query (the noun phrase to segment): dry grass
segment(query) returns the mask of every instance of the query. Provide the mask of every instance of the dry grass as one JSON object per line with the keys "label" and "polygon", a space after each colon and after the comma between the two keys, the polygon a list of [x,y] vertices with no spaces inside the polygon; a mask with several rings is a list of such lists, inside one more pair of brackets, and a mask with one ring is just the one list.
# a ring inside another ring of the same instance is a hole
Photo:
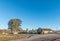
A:
{"label": "dry grass", "polygon": [[22,34],[12,35],[14,34],[2,35],[1,33],[0,37],[0,41],[6,41],[18,39],[27,38],[31,36],[33,35],[26,34]]}
{"label": "dry grass", "polygon": [[[6,41],[13,40],[17,39],[28,38],[34,35],[35,34],[16,34],[18,35],[8,34],[6,35],[0,34],[0,41]],[[60,37],[58,38],[55,39],[51,38],[53,39],[48,38],[50,39],[46,38],[48,39],[42,38],[41,41],[60,41]],[[38,40],[36,41],[40,41],[40,39],[35,39],[37,40],[33,40],[35,41]]]}

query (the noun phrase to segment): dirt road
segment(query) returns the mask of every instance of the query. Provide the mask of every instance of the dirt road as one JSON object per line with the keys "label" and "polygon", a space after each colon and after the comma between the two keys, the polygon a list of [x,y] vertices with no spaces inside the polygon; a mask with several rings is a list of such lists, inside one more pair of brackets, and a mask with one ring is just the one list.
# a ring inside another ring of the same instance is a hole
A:
{"label": "dirt road", "polygon": [[56,39],[60,39],[60,34],[47,34],[45,35],[38,35],[27,38],[23,39],[15,40],[10,40],[13,41],[55,41]]}

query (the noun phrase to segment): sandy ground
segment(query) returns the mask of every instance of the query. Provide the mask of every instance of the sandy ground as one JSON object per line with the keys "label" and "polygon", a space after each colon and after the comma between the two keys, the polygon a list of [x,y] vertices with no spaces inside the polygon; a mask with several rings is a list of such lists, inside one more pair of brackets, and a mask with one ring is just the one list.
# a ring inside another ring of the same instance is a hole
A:
{"label": "sandy ground", "polygon": [[60,41],[60,34],[48,34],[44,35],[36,35],[28,38],[15,40],[9,40],[12,41]]}

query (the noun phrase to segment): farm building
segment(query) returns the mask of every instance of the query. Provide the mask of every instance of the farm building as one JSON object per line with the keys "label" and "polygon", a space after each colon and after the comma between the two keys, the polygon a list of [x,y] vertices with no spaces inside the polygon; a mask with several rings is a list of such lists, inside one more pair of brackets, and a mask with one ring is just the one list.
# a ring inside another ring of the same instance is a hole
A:
{"label": "farm building", "polygon": [[50,29],[42,29],[42,34],[46,34],[51,33],[54,31]]}

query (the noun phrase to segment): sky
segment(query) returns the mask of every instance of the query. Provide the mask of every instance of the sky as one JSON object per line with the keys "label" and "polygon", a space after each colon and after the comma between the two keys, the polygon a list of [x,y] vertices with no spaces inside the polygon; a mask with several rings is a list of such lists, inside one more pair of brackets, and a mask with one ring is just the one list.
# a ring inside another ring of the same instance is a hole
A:
{"label": "sky", "polygon": [[8,29],[8,23],[10,19],[17,18],[22,20],[21,28],[24,29],[28,28],[29,29],[36,29],[40,27],[43,28],[48,28],[56,30],[60,30],[60,0],[0,0],[0,29]]}

